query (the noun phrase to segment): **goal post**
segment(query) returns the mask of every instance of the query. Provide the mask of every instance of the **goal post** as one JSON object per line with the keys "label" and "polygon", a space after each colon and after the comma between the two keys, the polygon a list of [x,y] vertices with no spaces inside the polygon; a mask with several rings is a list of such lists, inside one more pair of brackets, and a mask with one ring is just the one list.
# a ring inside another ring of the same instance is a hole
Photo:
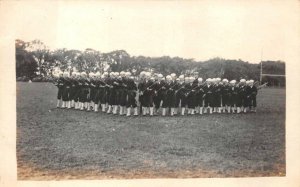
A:
{"label": "goal post", "polygon": [[271,85],[274,86],[275,86],[274,82],[277,81],[277,86],[283,86],[283,85],[279,83],[283,81],[280,81],[280,78],[283,78],[284,79],[283,83],[284,81],[284,87],[285,85],[285,81],[286,75],[284,74],[277,74],[263,73],[263,63],[261,60],[260,67],[260,84],[262,84],[263,78],[264,77],[269,77],[274,79],[271,79],[272,81]]}

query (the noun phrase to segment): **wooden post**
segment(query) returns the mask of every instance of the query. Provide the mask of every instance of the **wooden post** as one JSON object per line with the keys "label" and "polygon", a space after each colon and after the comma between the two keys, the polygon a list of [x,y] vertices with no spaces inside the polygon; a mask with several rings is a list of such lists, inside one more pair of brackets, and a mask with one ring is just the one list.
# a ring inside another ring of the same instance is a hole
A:
{"label": "wooden post", "polygon": [[262,83],[262,61],[263,49],[262,49],[261,53],[261,57],[260,70],[260,86]]}

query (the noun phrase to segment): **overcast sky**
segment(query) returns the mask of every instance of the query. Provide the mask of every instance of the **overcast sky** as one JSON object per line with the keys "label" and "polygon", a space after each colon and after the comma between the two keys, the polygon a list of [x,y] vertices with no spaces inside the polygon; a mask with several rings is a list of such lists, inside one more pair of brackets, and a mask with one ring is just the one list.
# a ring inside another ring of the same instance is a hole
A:
{"label": "overcast sky", "polygon": [[[286,50],[289,40],[289,33],[294,30],[293,25],[298,15],[295,8],[296,3],[286,3],[274,0],[272,1],[225,1],[217,1],[213,3],[206,1],[192,1],[184,3],[175,2],[151,2],[147,3],[141,2],[92,2],[86,3],[82,1],[74,2],[69,1],[46,3],[19,2],[12,11],[8,11],[4,16],[14,16],[13,22],[7,23],[15,29],[16,38],[28,41],[35,39],[40,39],[52,49],[63,48],[84,50],[86,48],[92,48],[104,52],[120,49],[126,50],[130,55],[135,56],[141,55],[154,57],[168,55],[172,57],[177,56],[187,58],[193,58],[197,60],[205,60],[215,57],[230,59],[240,59],[254,63],[258,63],[261,58],[261,52],[263,48],[263,60],[286,60]],[[14,11],[14,15],[9,14]]]}

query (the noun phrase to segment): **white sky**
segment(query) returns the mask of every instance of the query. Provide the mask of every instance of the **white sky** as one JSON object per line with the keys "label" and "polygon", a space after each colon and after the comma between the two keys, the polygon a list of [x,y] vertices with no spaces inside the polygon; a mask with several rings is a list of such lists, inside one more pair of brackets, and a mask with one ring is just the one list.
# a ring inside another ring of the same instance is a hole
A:
{"label": "white sky", "polygon": [[187,58],[193,58],[197,60],[205,60],[215,57],[230,59],[240,59],[254,63],[258,63],[261,58],[261,52],[263,48],[263,60],[286,60],[286,51],[290,40],[290,34],[297,29],[293,24],[297,22],[299,3],[292,1],[285,3],[281,1],[257,1],[252,1],[216,1],[212,3],[208,1],[170,2],[108,2],[91,2],[85,3],[81,1],[73,2],[69,1],[43,2],[44,3],[27,1],[17,3],[3,15],[13,20],[4,26],[0,24],[1,29],[15,28],[15,31],[8,31],[3,33],[14,32],[16,38],[28,41],[35,39],[40,39],[52,49],[60,48],[79,49],[92,48],[104,52],[120,49],[124,49],[132,56],[144,55],[153,57],[167,55],[172,57],[177,56]]}

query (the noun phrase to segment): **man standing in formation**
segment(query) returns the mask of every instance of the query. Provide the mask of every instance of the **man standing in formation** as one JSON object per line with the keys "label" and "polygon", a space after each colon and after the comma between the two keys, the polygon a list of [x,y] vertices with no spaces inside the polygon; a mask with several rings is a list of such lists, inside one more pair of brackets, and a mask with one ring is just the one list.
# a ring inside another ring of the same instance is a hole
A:
{"label": "man standing in formation", "polygon": [[[189,77],[181,75],[177,78],[175,73],[168,75],[164,78],[162,74],[158,74],[154,76],[149,72],[142,71],[139,77],[133,77],[130,72],[113,72],[109,73],[91,72],[88,74],[85,72],[73,72],[69,77],[69,72],[58,72],[54,83],[58,87],[57,100],[57,107],[80,110],[92,111],[96,112],[101,111],[110,114],[131,116],[132,114],[136,117],[139,113],[144,116],[148,115],[152,116],[157,115],[161,112],[162,116],[171,115],[169,116],[179,115],[186,115],[222,113],[239,113],[256,112],[256,100],[257,90],[261,88],[256,86],[253,80],[248,80],[242,79],[238,82],[235,80],[228,81],[227,79],[213,78],[209,78],[204,81],[196,73]],[[138,102],[140,107],[140,112],[138,112]]]}

